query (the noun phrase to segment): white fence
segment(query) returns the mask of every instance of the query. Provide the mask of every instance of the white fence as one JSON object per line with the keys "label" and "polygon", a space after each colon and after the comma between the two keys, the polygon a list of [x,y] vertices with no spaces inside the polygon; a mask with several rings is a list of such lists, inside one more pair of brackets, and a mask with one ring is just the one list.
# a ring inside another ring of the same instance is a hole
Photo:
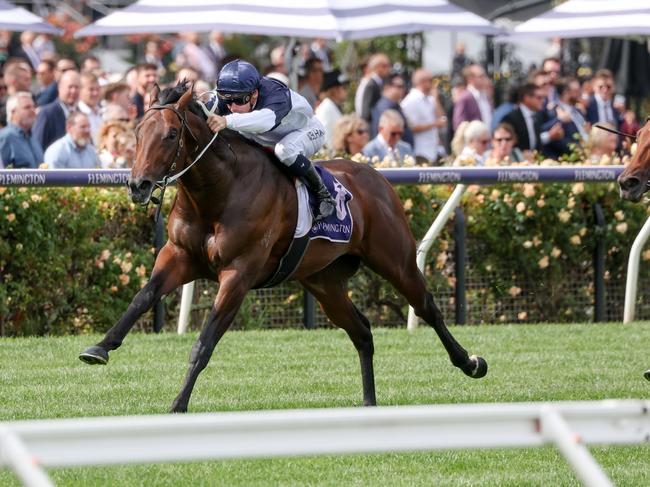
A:
{"label": "white fence", "polygon": [[610,400],[591,402],[480,404],[307,410],[90,418],[9,422],[0,424],[0,466],[9,466],[27,487],[53,486],[42,467],[94,465],[241,458],[472,448],[536,447],[555,443],[585,486],[612,486],[609,479],[587,450],[586,444],[637,444],[650,442],[650,401],[634,400]]}

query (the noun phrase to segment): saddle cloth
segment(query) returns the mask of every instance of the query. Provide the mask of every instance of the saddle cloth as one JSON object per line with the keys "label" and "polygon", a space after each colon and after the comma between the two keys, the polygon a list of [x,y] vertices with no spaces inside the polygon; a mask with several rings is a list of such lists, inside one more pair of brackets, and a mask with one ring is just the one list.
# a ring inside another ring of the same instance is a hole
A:
{"label": "saddle cloth", "polygon": [[352,216],[349,210],[349,201],[353,198],[352,193],[329,172],[320,167],[315,166],[328,190],[336,202],[336,209],[329,217],[313,224],[313,215],[316,202],[315,196],[311,195],[302,182],[296,180],[296,187],[298,202],[298,218],[294,238],[300,237],[309,233],[310,240],[321,238],[326,239],[332,242],[343,243],[349,242],[353,228]]}
{"label": "saddle cloth", "polygon": [[353,226],[353,222],[348,204],[353,195],[335,178],[327,171],[316,166],[326,187],[336,202],[336,211],[324,220],[314,223],[312,207],[315,207],[316,198],[309,194],[308,190],[302,182],[296,180],[295,184],[298,203],[298,217],[293,239],[287,251],[280,261],[274,275],[256,288],[268,288],[276,286],[289,278],[300,264],[310,241],[319,238],[323,238],[333,242],[345,243],[350,240]]}

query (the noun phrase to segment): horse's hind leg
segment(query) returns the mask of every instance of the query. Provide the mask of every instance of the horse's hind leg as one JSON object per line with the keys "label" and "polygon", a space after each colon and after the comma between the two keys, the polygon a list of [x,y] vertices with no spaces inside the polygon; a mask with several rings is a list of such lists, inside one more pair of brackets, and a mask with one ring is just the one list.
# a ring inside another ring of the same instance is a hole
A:
{"label": "horse's hind leg", "polygon": [[145,286],[134,297],[127,310],[120,319],[106,334],[103,340],[93,346],[89,347],[79,355],[80,360],[92,365],[97,364],[106,364],[109,359],[108,351],[118,348],[122,343],[126,335],[133,326],[139,317],[147,311],[163,296],[185,283],[190,281],[193,277],[189,272],[190,266],[182,259],[185,255],[167,244],[159,253],[151,278]]}
{"label": "horse's hind leg", "polygon": [[[468,355],[467,351],[458,343],[446,326],[441,312],[435,303],[432,294],[427,290],[423,276],[417,267],[415,256],[415,251],[410,234],[399,241],[394,241],[394,245],[373,246],[371,252],[363,258],[366,264],[373,270],[390,282],[407,300],[414,309],[416,315],[433,327],[449,355],[452,364],[459,368],[469,377],[480,378],[487,374],[487,364],[482,357]],[[384,234],[398,236],[399,232],[394,229],[392,233]]]}
{"label": "horse's hind leg", "polygon": [[368,406],[375,406],[376,402],[373,362],[374,347],[370,324],[365,316],[357,309],[348,296],[347,279],[358,269],[358,259],[348,256],[344,256],[323,270],[301,282],[316,298],[320,303],[324,312],[335,325],[345,330],[358,352],[360,361],[363,391],[363,405]]}

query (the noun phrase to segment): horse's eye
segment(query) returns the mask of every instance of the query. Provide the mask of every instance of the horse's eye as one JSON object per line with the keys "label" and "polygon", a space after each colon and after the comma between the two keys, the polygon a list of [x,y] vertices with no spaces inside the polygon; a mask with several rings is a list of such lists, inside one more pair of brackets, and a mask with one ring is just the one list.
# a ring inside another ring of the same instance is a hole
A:
{"label": "horse's eye", "polygon": [[171,128],[165,139],[173,140],[177,136],[178,132],[176,128]]}

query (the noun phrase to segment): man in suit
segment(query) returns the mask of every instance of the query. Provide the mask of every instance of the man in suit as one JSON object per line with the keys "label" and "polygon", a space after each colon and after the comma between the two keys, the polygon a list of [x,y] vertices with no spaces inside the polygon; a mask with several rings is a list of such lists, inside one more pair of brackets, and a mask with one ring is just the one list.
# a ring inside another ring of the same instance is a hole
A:
{"label": "man in suit", "polygon": [[453,116],[453,127],[455,131],[463,121],[482,120],[489,128],[491,121],[493,108],[491,102],[488,98],[486,91],[488,87],[489,80],[482,66],[475,64],[470,64],[463,69],[463,76],[466,85],[466,89],[461,95],[454,105]]}
{"label": "man in suit", "polygon": [[360,84],[358,90],[363,90],[361,96],[361,111],[358,115],[369,123],[371,122],[371,113],[373,108],[381,97],[384,80],[390,74],[391,65],[388,56],[382,53],[379,53],[372,56],[368,63],[369,76],[366,83]]}
{"label": "man in suit", "polygon": [[554,110],[554,116],[561,122],[564,133],[564,137],[550,142],[544,148],[544,154],[548,157],[556,159],[563,155],[571,153],[571,144],[577,144],[582,145],[588,141],[588,134],[584,115],[575,107],[581,95],[581,87],[579,81],[574,78],[559,79],[555,84],[558,96],[558,101]]}
{"label": "man in suit", "polygon": [[42,107],[41,108],[34,123],[33,132],[35,138],[39,143],[44,151],[55,141],[66,134],[66,120],[70,113],[76,110],[80,91],[80,76],[78,72],[74,70],[68,70],[61,75],[58,84],[58,98],[53,102]]}
{"label": "man in suit", "polygon": [[41,60],[36,69],[36,75],[40,89],[35,98],[38,106],[42,106],[52,102],[57,98],[57,83],[55,77],[55,62],[49,59]]}
{"label": "man in suit", "polygon": [[377,136],[380,116],[388,109],[396,110],[401,115],[404,122],[404,133],[401,139],[413,146],[414,142],[413,134],[408,125],[406,117],[400,105],[400,103],[404,97],[405,93],[405,82],[401,75],[396,74],[391,76],[385,83],[382,91],[382,95],[371,112],[370,137]]}
{"label": "man in suit", "polygon": [[371,159],[371,164],[374,164],[373,158],[378,158],[377,164],[386,162],[393,166],[399,166],[403,164],[404,156],[413,156],[412,146],[401,139],[404,131],[404,122],[400,113],[395,110],[389,109],[384,112],[380,118],[378,135],[367,144],[363,149],[363,154]]}
{"label": "man in suit", "polygon": [[587,121],[592,124],[601,123],[610,123],[618,129],[622,120],[622,115],[618,109],[613,106],[614,88],[614,79],[610,70],[602,69],[597,72],[593,79],[594,94],[589,99],[587,107]]}
{"label": "man in suit", "polygon": [[542,146],[556,140],[560,139],[565,135],[561,125],[557,119],[547,122],[544,126],[545,130],[542,130],[542,122],[540,114],[544,108],[545,96],[543,89],[532,83],[526,83],[521,89],[519,95],[519,104],[515,109],[503,118],[503,122],[508,123],[513,126],[517,135],[517,143],[516,147],[523,151],[541,150]]}

